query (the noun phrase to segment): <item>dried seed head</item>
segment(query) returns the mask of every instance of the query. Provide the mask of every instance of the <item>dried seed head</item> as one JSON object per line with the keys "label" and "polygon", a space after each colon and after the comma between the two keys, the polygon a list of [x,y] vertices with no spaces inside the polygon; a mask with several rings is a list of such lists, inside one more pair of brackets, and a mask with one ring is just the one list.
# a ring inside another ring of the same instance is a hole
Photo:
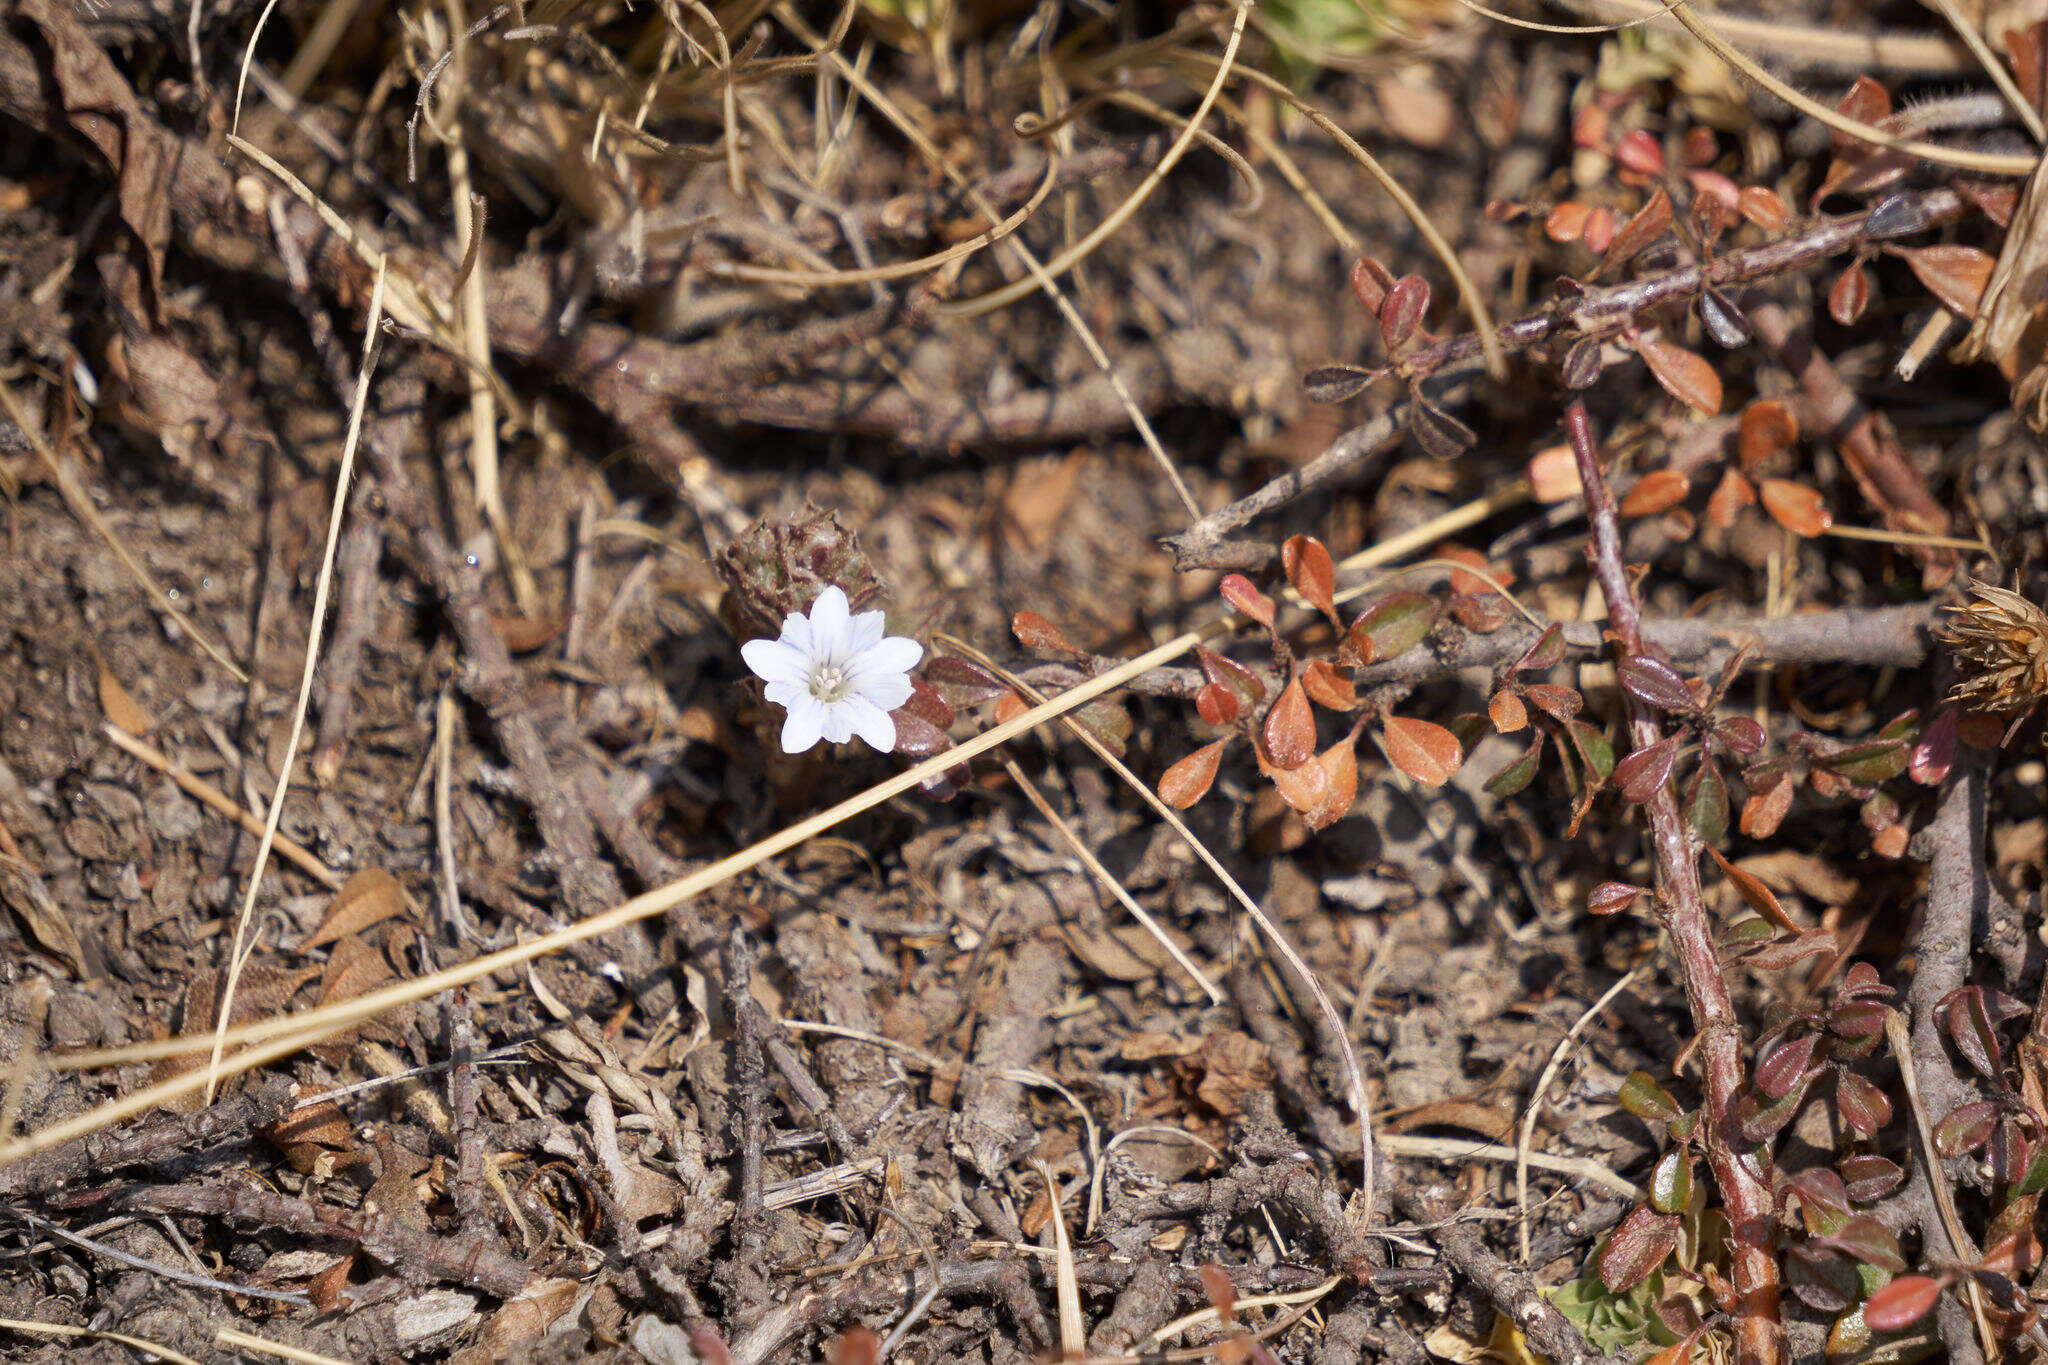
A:
{"label": "dried seed head", "polygon": [[721,553],[714,566],[726,589],[720,609],[740,640],[775,636],[789,613],[808,613],[824,588],[837,584],[845,593],[852,609],[858,611],[882,595],[882,586],[853,533],[842,526],[835,513],[807,504],[799,514],[787,519],[765,519],[748,528]]}
{"label": "dried seed head", "polygon": [[1959,676],[1949,700],[1974,710],[2018,716],[2048,698],[2048,613],[2020,593],[1974,581],[1967,586],[1973,601],[1948,609],[1957,614],[1947,634]]}

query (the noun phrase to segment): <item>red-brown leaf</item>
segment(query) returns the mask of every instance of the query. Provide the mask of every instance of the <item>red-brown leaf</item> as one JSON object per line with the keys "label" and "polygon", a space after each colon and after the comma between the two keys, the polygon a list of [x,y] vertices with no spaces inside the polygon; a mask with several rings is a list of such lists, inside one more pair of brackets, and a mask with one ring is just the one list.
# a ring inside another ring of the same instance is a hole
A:
{"label": "red-brown leaf", "polygon": [[1973,318],[1996,263],[1995,258],[1979,248],[1960,244],[1939,244],[1926,247],[1899,251],[1919,280],[1952,312],[1963,318]]}
{"label": "red-brown leaf", "polygon": [[1225,685],[1217,683],[1207,683],[1195,694],[1198,713],[1205,722],[1212,725],[1228,725],[1234,723],[1240,713],[1240,707],[1237,694]]}
{"label": "red-brown leaf", "polygon": [[1314,755],[1316,735],[1313,710],[1299,677],[1289,682],[1268,712],[1263,729],[1266,748],[1275,766],[1283,770],[1292,770],[1307,762]]}
{"label": "red-brown leaf", "polygon": [[1667,468],[1652,471],[1639,480],[1620,501],[1618,511],[1623,518],[1634,518],[1662,513],[1682,502],[1690,493],[1690,480],[1684,473]]}
{"label": "red-brown leaf", "polygon": [[1348,711],[1356,705],[1356,690],[1349,677],[1327,661],[1318,659],[1310,662],[1303,671],[1301,684],[1312,702],[1332,711]]}
{"label": "red-brown leaf", "polygon": [[1554,242],[1565,244],[1576,241],[1581,237],[1592,210],[1590,205],[1576,201],[1566,201],[1554,207],[1545,218],[1544,233]]}
{"label": "red-brown leaf", "polygon": [[1270,629],[1275,622],[1275,603],[1242,575],[1233,573],[1225,577],[1219,586],[1220,593],[1232,607]]}
{"label": "red-brown leaf", "polygon": [[1832,525],[1833,518],[1820,494],[1812,488],[1790,480],[1768,479],[1761,482],[1759,492],[1762,505],[1773,518],[1797,535],[1808,538],[1819,536]]}
{"label": "red-brown leaf", "polygon": [[1868,305],[1870,294],[1869,275],[1859,263],[1853,263],[1843,270],[1829,290],[1827,304],[1829,316],[1841,326],[1852,326],[1862,315]]}
{"label": "red-brown leaf", "polygon": [[1776,897],[1762,881],[1752,874],[1733,865],[1713,845],[1707,845],[1708,851],[1724,873],[1735,886],[1752,909],[1782,930],[1795,935],[1801,932],[1785,912]]}
{"label": "red-brown leaf", "polygon": [[1357,768],[1354,748],[1355,732],[1347,734],[1320,754],[1317,761],[1326,778],[1326,791],[1313,809],[1303,813],[1305,822],[1312,831],[1326,828],[1349,812],[1357,794]]}
{"label": "red-brown leaf", "polygon": [[1224,739],[1204,746],[1171,765],[1159,780],[1159,793],[1162,799],[1177,809],[1188,809],[1206,794],[1218,773],[1222,756],[1230,740]]}
{"label": "red-brown leaf", "polygon": [[1389,351],[1398,350],[1414,333],[1429,305],[1431,291],[1426,281],[1415,275],[1405,275],[1394,282],[1380,311],[1383,343]]}
{"label": "red-brown leaf", "polygon": [[1706,513],[1709,520],[1723,529],[1732,527],[1741,509],[1756,502],[1755,488],[1742,473],[1734,469],[1726,469],[1708,501]]}
{"label": "red-brown leaf", "polygon": [[1327,549],[1318,539],[1303,535],[1295,535],[1287,539],[1282,548],[1283,566],[1288,580],[1310,605],[1335,621],[1334,594],[1334,565]]}
{"label": "red-brown leaf", "polygon": [[1026,649],[1042,653],[1080,654],[1065,638],[1058,628],[1040,614],[1029,611],[1019,611],[1013,616],[1012,629],[1015,636]]}
{"label": "red-brown leaf", "polygon": [[1448,729],[1430,722],[1397,716],[1387,716],[1384,728],[1387,754],[1393,765],[1414,781],[1426,786],[1441,786],[1457,771],[1462,761],[1462,750],[1455,735]]}
{"label": "red-brown leaf", "polygon": [[1789,208],[1775,191],[1758,185],[1742,188],[1738,196],[1737,207],[1742,217],[1758,227],[1768,231],[1781,231],[1791,223],[1791,214]]}
{"label": "red-brown leaf", "polygon": [[[1892,102],[1885,88],[1869,76],[1860,75],[1837,106],[1838,112],[1858,122],[1874,125],[1891,113]],[[1872,145],[1840,130],[1831,131],[1831,142],[1836,155],[1869,150]]]}
{"label": "red-brown leaf", "polygon": [[1384,303],[1387,292],[1394,279],[1384,265],[1371,257],[1361,257],[1352,267],[1350,281],[1354,294],[1367,312],[1376,318]]}
{"label": "red-brown leaf", "polygon": [[1942,1288],[1941,1282],[1928,1276],[1900,1276],[1874,1292],[1863,1305],[1864,1323],[1874,1332],[1895,1332],[1904,1329],[1923,1317],[1935,1306]]}
{"label": "red-brown leaf", "polygon": [[1645,204],[1618,232],[1603,256],[1600,267],[1604,270],[1622,266],[1670,229],[1672,221],[1672,204],[1666,191],[1659,186]]}
{"label": "red-brown leaf", "polygon": [[1704,416],[1714,416],[1720,409],[1723,393],[1721,382],[1713,367],[1705,358],[1684,348],[1662,341],[1642,340],[1636,348],[1655,378],[1671,395]]}
{"label": "red-brown leaf", "polygon": [[1774,399],[1759,399],[1749,404],[1741,415],[1737,450],[1743,471],[1751,471],[1761,462],[1791,447],[1797,441],[1799,432],[1796,418],[1786,405]]}
{"label": "red-brown leaf", "polygon": [[1516,733],[1528,725],[1527,708],[1519,696],[1511,690],[1504,688],[1495,692],[1489,703],[1489,716],[1496,730],[1503,734]]}

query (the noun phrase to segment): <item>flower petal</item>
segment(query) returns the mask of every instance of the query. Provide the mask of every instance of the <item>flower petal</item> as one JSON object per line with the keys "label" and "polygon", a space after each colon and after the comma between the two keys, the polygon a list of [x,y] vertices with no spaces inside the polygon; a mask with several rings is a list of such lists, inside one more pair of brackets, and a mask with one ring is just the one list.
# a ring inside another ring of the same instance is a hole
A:
{"label": "flower petal", "polygon": [[825,739],[834,743],[843,743],[853,735],[853,725],[850,710],[850,699],[843,698],[830,703],[819,703],[822,710],[822,732]]}
{"label": "flower petal", "polygon": [[769,683],[763,690],[766,700],[787,710],[795,707],[800,699],[812,697],[807,682],[799,679],[786,679]]}
{"label": "flower petal", "polygon": [[808,673],[808,657],[797,647],[779,640],[757,639],[746,642],[742,647],[742,656],[748,667],[757,675],[769,683],[792,682],[800,683]]}
{"label": "flower petal", "polygon": [[785,753],[796,754],[806,752],[818,743],[827,718],[827,710],[822,703],[805,693],[790,707],[781,734],[781,744]]}
{"label": "flower petal", "polygon": [[883,640],[886,630],[885,613],[880,611],[858,613],[852,617],[849,639],[850,647],[855,655],[871,649]]}
{"label": "flower petal", "polygon": [[920,662],[924,655],[924,649],[917,641],[904,637],[888,637],[877,642],[849,661],[849,670],[857,677],[880,673],[906,673]]}
{"label": "flower petal", "polygon": [[801,613],[791,612],[785,616],[778,641],[807,656],[813,653],[813,631],[809,619]]}
{"label": "flower petal", "polygon": [[883,673],[855,675],[848,697],[856,697],[885,711],[892,711],[908,702],[914,690],[910,678],[904,673],[889,672]]}
{"label": "flower petal", "polygon": [[840,587],[835,584],[826,586],[814,602],[809,615],[809,626],[811,633],[811,656],[817,660],[843,660],[849,652],[848,642],[850,622],[848,598]]}
{"label": "flower petal", "polygon": [[885,710],[862,697],[852,695],[840,703],[838,709],[847,719],[852,731],[870,746],[884,753],[892,751],[896,741],[896,728],[892,718]]}

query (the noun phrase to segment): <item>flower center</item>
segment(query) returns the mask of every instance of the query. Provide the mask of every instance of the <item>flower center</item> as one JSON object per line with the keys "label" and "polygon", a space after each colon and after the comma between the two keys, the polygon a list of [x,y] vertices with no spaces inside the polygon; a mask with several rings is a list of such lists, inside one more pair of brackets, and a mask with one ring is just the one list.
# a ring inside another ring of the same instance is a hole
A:
{"label": "flower center", "polygon": [[814,697],[821,702],[829,704],[841,701],[851,686],[851,677],[849,671],[836,662],[825,662],[814,667],[809,680],[809,690]]}

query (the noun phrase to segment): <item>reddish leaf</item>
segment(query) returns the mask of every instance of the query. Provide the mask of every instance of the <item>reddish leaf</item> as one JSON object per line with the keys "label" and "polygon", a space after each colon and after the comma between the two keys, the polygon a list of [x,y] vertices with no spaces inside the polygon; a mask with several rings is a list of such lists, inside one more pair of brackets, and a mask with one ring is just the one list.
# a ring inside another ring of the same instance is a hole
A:
{"label": "reddish leaf", "polygon": [[1537,683],[1525,685],[1523,692],[1526,699],[1547,714],[1560,721],[1571,721],[1584,707],[1583,697],[1577,690],[1556,684]]}
{"label": "reddish leaf", "polygon": [[1527,707],[1511,689],[1503,688],[1494,693],[1489,703],[1489,716],[1496,731],[1503,734],[1517,733],[1528,725]]}
{"label": "reddish leaf", "polygon": [[1237,695],[1242,708],[1247,709],[1263,701],[1266,694],[1264,682],[1247,667],[1199,645],[1196,650],[1198,662],[1209,682],[1227,687]]}
{"label": "reddish leaf", "polygon": [[1207,724],[1220,726],[1233,724],[1241,713],[1239,699],[1236,693],[1226,686],[1218,683],[1207,683],[1195,694],[1198,713]]}
{"label": "reddish leaf", "polygon": [[993,713],[998,724],[1005,723],[1026,713],[1030,708],[1030,704],[1017,692],[1009,691],[997,698]]}
{"label": "reddish leaf", "polygon": [[1635,654],[1624,657],[1617,667],[1618,679],[1623,689],[1636,699],[1658,710],[1688,715],[1698,713],[1700,706],[1689,683],[1669,665],[1651,655]]}
{"label": "reddish leaf", "polygon": [[1409,778],[1425,786],[1441,786],[1457,771],[1462,761],[1462,750],[1456,738],[1448,729],[1430,722],[1389,715],[1384,722],[1385,745],[1390,761]]}
{"label": "reddish leaf", "polygon": [[1658,1270],[1678,1244],[1681,1224],[1679,1216],[1658,1213],[1646,1204],[1631,1211],[1617,1227],[1599,1253],[1598,1268],[1601,1280],[1611,1294],[1625,1294]]}
{"label": "reddish leaf", "polygon": [[1753,755],[1760,751],[1765,741],[1765,734],[1762,726],[1751,717],[1731,717],[1716,723],[1711,734],[1728,752],[1745,757]]}
{"label": "reddish leaf", "polygon": [[1897,249],[1921,283],[1952,312],[1963,318],[1973,318],[1996,263],[1995,258],[1979,248],[1958,244],[1939,244],[1921,248]]}
{"label": "reddish leaf", "polygon": [[1738,826],[1742,833],[1753,838],[1768,838],[1777,828],[1789,810],[1796,786],[1789,773],[1781,772],[1774,781],[1764,785],[1752,784],[1751,794],[1745,802]]}
{"label": "reddish leaf", "polygon": [[1297,535],[1288,538],[1282,549],[1282,561],[1287,578],[1307,603],[1335,621],[1334,597],[1334,565],[1327,549],[1319,540],[1309,536]]}
{"label": "reddish leaf", "polygon": [[1958,733],[1958,713],[1952,709],[1945,709],[1937,714],[1913,749],[1907,771],[1914,781],[1926,785],[1937,785],[1945,780],[1954,762]]}
{"label": "reddish leaf", "polygon": [[1837,1077],[1836,1105],[1840,1117],[1855,1132],[1866,1138],[1873,1136],[1890,1121],[1891,1103],[1876,1085],[1852,1071],[1842,1070]]}
{"label": "reddish leaf", "polygon": [[1662,148],[1654,136],[1646,130],[1634,129],[1625,134],[1614,146],[1614,158],[1625,169],[1647,176],[1662,175],[1665,165],[1665,158]]}
{"label": "reddish leaf", "polygon": [[1560,625],[1553,623],[1542,631],[1537,640],[1522,656],[1509,666],[1509,674],[1548,670],[1563,660],[1565,645]]}
{"label": "reddish leaf", "polygon": [[1756,1066],[1754,1081],[1757,1090],[1769,1099],[1778,1099],[1790,1094],[1811,1067],[1815,1048],[1822,1040],[1822,1034],[1804,1033],[1777,1046]]}
{"label": "reddish leaf", "polygon": [[1297,678],[1290,681],[1268,712],[1264,726],[1265,745],[1274,765],[1283,770],[1292,770],[1307,762],[1315,753],[1316,730],[1314,716],[1301,681]]}
{"label": "reddish leaf", "polygon": [[1865,1301],[1862,1311],[1865,1324],[1875,1332],[1899,1332],[1923,1318],[1936,1305],[1942,1288],[1941,1281],[1929,1277],[1915,1275],[1896,1278],[1876,1291]]}
{"label": "reddish leaf", "polygon": [[907,705],[890,714],[896,728],[895,751],[910,757],[922,759],[952,747],[952,740],[945,732]]}
{"label": "reddish leaf", "polygon": [[2041,1257],[2042,1246],[2031,1228],[2020,1228],[1999,1238],[1977,1262],[1976,1269],[2017,1279],[2024,1278]]}
{"label": "reddish leaf", "polygon": [[1159,792],[1162,799],[1177,809],[1188,809],[1206,794],[1218,773],[1223,752],[1230,741],[1226,739],[1206,745],[1173,764],[1162,776],[1159,782]]}
{"label": "reddish leaf", "polygon": [[1843,270],[1829,290],[1827,300],[1828,315],[1840,326],[1851,326],[1860,318],[1868,305],[1871,291],[1868,273],[1859,262],[1853,262]]}
{"label": "reddish leaf", "polygon": [[[1890,96],[1883,86],[1867,75],[1859,75],[1837,106],[1838,112],[1857,122],[1874,125],[1891,114],[1892,107]],[[1870,149],[1872,145],[1842,130],[1832,130],[1831,143],[1836,155]]]}
{"label": "reddish leaf", "polygon": [[1198,1279],[1211,1306],[1225,1325],[1233,1323],[1235,1310],[1235,1288],[1227,1271],[1215,1263],[1205,1263],[1198,1268]]}
{"label": "reddish leaf", "polygon": [[1615,233],[1615,219],[1611,209],[1603,205],[1596,206],[1588,217],[1582,236],[1583,243],[1596,254],[1605,255],[1614,241]]}
{"label": "reddish leaf", "polygon": [[1333,364],[1314,368],[1303,375],[1302,384],[1305,395],[1313,402],[1324,403],[1342,402],[1355,396],[1382,376],[1383,370],[1344,364]]}
{"label": "reddish leaf", "polygon": [[1712,365],[1698,354],[1670,343],[1645,339],[1637,343],[1637,351],[1661,386],[1670,394],[1703,416],[1714,416],[1720,409],[1723,395],[1722,384]]}
{"label": "reddish leaf", "polygon": [[1312,831],[1326,828],[1348,813],[1355,801],[1357,790],[1357,768],[1354,748],[1356,732],[1352,731],[1322,752],[1317,761],[1326,779],[1326,791],[1314,809],[1303,812],[1305,822]]}
{"label": "reddish leaf", "polygon": [[1611,115],[1609,110],[1598,102],[1588,102],[1580,107],[1573,116],[1572,133],[1574,146],[1586,149],[1600,149],[1606,147],[1611,131]]}
{"label": "reddish leaf", "polygon": [[1607,916],[1628,910],[1641,898],[1650,894],[1648,888],[1632,884],[1611,881],[1599,884],[1589,893],[1587,905],[1588,913],[1598,916]]}
{"label": "reddish leaf", "polygon": [[1328,792],[1328,776],[1322,764],[1313,758],[1291,769],[1283,769],[1274,764],[1261,750],[1257,755],[1261,770],[1272,783],[1276,792],[1289,807],[1305,815],[1315,811],[1322,803]]}
{"label": "reddish leaf", "polygon": [[1743,187],[1738,196],[1737,208],[1742,217],[1758,227],[1768,231],[1781,231],[1791,223],[1791,212],[1779,195],[1764,186]]}
{"label": "reddish leaf", "polygon": [[1384,304],[1387,292],[1394,280],[1384,265],[1371,257],[1362,257],[1354,263],[1350,275],[1350,283],[1355,295],[1367,313],[1377,318]]}
{"label": "reddish leaf", "polygon": [[1799,431],[1795,416],[1785,404],[1772,399],[1759,399],[1747,405],[1741,416],[1738,440],[1738,453],[1742,468],[1747,471],[1769,458],[1791,447],[1798,440]]}
{"label": "reddish leaf", "polygon": [[1414,334],[1430,302],[1430,289],[1426,281],[1412,274],[1403,276],[1393,283],[1379,312],[1383,343],[1390,352],[1398,349]]}
{"label": "reddish leaf", "polygon": [[877,1365],[883,1340],[873,1330],[864,1326],[854,1326],[838,1334],[827,1348],[828,1365]]}
{"label": "reddish leaf", "polygon": [[1219,586],[1220,595],[1235,609],[1270,629],[1275,625],[1275,603],[1242,575],[1233,573],[1225,577]]}
{"label": "reddish leaf", "polygon": [[1667,468],[1653,471],[1639,480],[1620,501],[1618,508],[1619,515],[1625,518],[1635,518],[1662,513],[1684,501],[1690,491],[1690,480],[1684,473]]}
{"label": "reddish leaf", "polygon": [[1905,1268],[1895,1235],[1876,1219],[1867,1215],[1857,1215],[1833,1235],[1815,1240],[1841,1251],[1859,1261],[1895,1273]]}
{"label": "reddish leaf", "polygon": [[1652,800],[1668,781],[1679,750],[1679,736],[1673,735],[1630,753],[1617,764],[1613,774],[1616,785],[1624,798],[1632,803],[1643,804]]}
{"label": "reddish leaf", "polygon": [[1808,486],[1785,479],[1765,479],[1759,489],[1762,506],[1774,519],[1797,535],[1806,538],[1818,537],[1832,525],[1833,519],[1820,494]]}
{"label": "reddish leaf", "polygon": [[1719,158],[1720,152],[1719,140],[1712,128],[1697,124],[1687,129],[1682,140],[1682,151],[1681,160],[1684,166],[1697,168],[1710,166]]}
{"label": "reddish leaf", "polygon": [[1622,266],[1670,229],[1672,221],[1672,206],[1667,192],[1659,186],[1645,204],[1618,232],[1603,256],[1600,269],[1604,270]]}
{"label": "reddish leaf", "polygon": [[1801,932],[1785,912],[1773,893],[1755,876],[1733,865],[1713,845],[1708,845],[1708,851],[1724,873],[1737,888],[1752,909],[1785,932],[1795,934]]}
{"label": "reddish leaf", "polygon": [[1012,629],[1019,642],[1027,649],[1043,653],[1058,653],[1076,655],[1083,653],[1068,642],[1056,626],[1039,614],[1031,611],[1019,611],[1013,616]]}
{"label": "reddish leaf", "polygon": [[1707,502],[1706,513],[1708,520],[1724,530],[1733,526],[1742,508],[1756,502],[1755,488],[1744,475],[1734,468],[1727,468]]}
{"label": "reddish leaf", "polygon": [[1553,208],[1547,216],[1544,227],[1545,234],[1554,242],[1565,244],[1577,241],[1582,235],[1592,211],[1592,206],[1578,201],[1566,201]]}
{"label": "reddish leaf", "polygon": [[[1491,564],[1483,553],[1469,547],[1446,541],[1437,545],[1432,552],[1434,557],[1460,563],[1485,572],[1489,578],[1503,586],[1511,586],[1514,580],[1513,571],[1505,566]],[[1493,585],[1476,574],[1453,568],[1450,573],[1450,584],[1455,593],[1475,596],[1495,593]]]}
{"label": "reddish leaf", "polygon": [[1352,709],[1357,703],[1356,690],[1351,680],[1326,660],[1316,659],[1307,664],[1302,674],[1302,684],[1310,700],[1326,709],[1342,712]]}
{"label": "reddish leaf", "polygon": [[1869,1203],[1881,1198],[1904,1181],[1904,1172],[1897,1164],[1881,1156],[1865,1154],[1846,1157],[1838,1164],[1847,1198],[1856,1203]]}

